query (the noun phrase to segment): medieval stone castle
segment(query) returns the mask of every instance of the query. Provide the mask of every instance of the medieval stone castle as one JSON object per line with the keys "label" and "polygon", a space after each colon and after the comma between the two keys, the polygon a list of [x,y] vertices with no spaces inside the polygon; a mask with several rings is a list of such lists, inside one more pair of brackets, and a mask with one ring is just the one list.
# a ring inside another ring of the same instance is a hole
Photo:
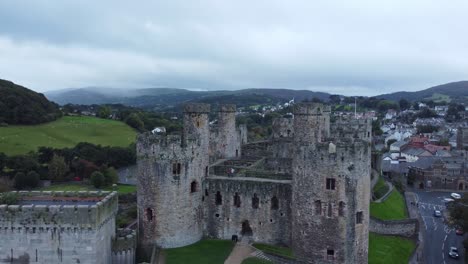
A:
{"label": "medieval stone castle", "polygon": [[247,130],[245,126],[236,126],[234,105],[221,105],[218,112],[217,123],[210,126],[209,120],[210,106],[205,104],[189,104],[184,106],[184,124],[182,135],[171,135],[147,133],[139,136],[137,144],[138,166],[138,196],[139,242],[142,247],[155,245],[164,248],[180,247],[197,242],[203,237],[231,239],[233,235],[246,240],[291,246],[298,261],[306,263],[367,263],[369,218],[371,150],[371,122],[367,120],[357,120],[330,122],[330,109],[320,104],[304,103],[295,105],[293,118],[282,118],[274,120],[270,140],[247,143]]}

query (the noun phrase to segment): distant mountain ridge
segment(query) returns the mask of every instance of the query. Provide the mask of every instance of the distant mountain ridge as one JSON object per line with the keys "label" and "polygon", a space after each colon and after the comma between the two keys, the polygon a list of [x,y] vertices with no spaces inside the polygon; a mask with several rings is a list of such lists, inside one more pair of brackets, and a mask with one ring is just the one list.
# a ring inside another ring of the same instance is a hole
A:
{"label": "distant mountain ridge", "polygon": [[461,81],[457,82],[453,82],[445,84],[435,86],[424,90],[412,92],[398,92],[387,94],[383,94],[376,97],[381,98],[389,100],[398,101],[401,99],[405,99],[410,101],[414,101],[432,98],[436,95],[444,95],[448,97],[452,100],[466,100],[468,96],[468,81]]}
{"label": "distant mountain ridge", "polygon": [[271,89],[262,89],[256,88],[230,91],[226,90],[212,91],[193,91],[185,89],[175,88],[150,88],[131,90],[124,94],[119,93],[120,89],[104,88],[92,88],[67,89],[59,91],[47,92],[46,95],[50,100],[62,105],[70,103],[73,104],[105,104],[118,103],[135,107],[161,109],[174,107],[185,102],[198,102],[215,103],[222,102],[227,103],[231,102],[242,106],[276,102],[284,102],[293,99],[300,101],[307,99],[318,98],[322,100],[328,100],[330,94],[321,92],[315,92],[307,90]]}
{"label": "distant mountain ridge", "polygon": [[[61,105],[69,103],[76,104],[106,104],[117,103],[125,105],[150,109],[162,109],[175,107],[180,104],[187,102],[226,103],[235,103],[239,106],[253,105],[267,103],[284,102],[293,98],[297,101],[310,100],[313,98],[318,98],[325,101],[329,100],[329,93],[306,90],[279,89],[267,88],[254,88],[238,90],[198,91],[192,91],[187,89],[173,88],[148,88],[132,90],[117,89],[111,88],[88,87],[88,88],[69,89],[57,91],[46,92],[46,96],[51,100]],[[416,101],[433,99],[434,100],[462,101],[468,99],[468,81],[461,81],[435,86],[424,90],[413,92],[397,92],[375,96],[378,98],[396,101],[404,98],[410,101]]]}

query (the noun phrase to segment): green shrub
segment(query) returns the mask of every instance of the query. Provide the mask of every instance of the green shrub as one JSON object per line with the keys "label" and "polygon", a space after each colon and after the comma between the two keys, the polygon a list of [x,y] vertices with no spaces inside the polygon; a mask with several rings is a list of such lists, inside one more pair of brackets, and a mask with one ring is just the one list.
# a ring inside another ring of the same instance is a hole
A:
{"label": "green shrub", "polygon": [[90,178],[92,185],[96,188],[101,188],[105,183],[105,178],[104,176],[101,172],[97,171],[96,171],[91,174],[91,178]]}
{"label": "green shrub", "polygon": [[4,193],[0,195],[0,204],[8,204],[6,205],[16,204],[18,200],[18,195],[15,193],[11,193],[7,192],[9,193]]}

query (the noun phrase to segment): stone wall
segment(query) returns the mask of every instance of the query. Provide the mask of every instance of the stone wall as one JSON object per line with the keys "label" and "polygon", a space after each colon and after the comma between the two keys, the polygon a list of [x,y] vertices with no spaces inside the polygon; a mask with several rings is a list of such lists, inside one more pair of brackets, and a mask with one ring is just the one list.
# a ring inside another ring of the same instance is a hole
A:
{"label": "stone wall", "polygon": [[136,257],[137,236],[135,230],[130,230],[118,229],[116,238],[112,241],[112,264],[134,264]]}
{"label": "stone wall", "polygon": [[[0,262],[29,263],[86,263],[111,264],[111,242],[115,235],[115,217],[118,202],[116,193],[102,192],[21,192],[19,197],[26,197],[31,200],[41,197],[49,197],[57,199],[50,205],[0,205]],[[56,200],[62,198],[68,198],[99,197],[99,201],[92,205],[60,205],[60,201]]]}
{"label": "stone wall", "polygon": [[393,235],[402,236],[406,237],[413,238],[417,235],[419,231],[419,227],[418,220],[416,219],[392,220],[382,220],[370,217],[369,231],[372,232],[384,235]]}
{"label": "stone wall", "polygon": [[[224,239],[231,239],[232,235],[247,236],[255,241],[276,244],[284,244],[289,245],[291,237],[290,232],[290,221],[291,213],[290,209],[291,199],[291,188],[290,181],[270,180],[239,178],[217,177],[208,177],[204,183],[205,233],[208,237]],[[236,193],[239,196],[240,202],[239,208],[234,204]],[[221,204],[217,204],[216,200],[218,191],[221,196]],[[244,231],[250,227],[251,234],[242,233],[244,224]],[[255,204],[254,197],[258,198],[258,208]],[[276,202],[272,201],[273,197],[277,197],[277,208]]]}

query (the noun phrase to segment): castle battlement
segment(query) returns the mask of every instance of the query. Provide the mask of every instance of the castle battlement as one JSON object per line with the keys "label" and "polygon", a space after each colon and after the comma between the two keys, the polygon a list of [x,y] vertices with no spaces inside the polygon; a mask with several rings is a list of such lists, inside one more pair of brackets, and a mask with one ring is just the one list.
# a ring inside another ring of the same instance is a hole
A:
{"label": "castle battlement", "polygon": [[210,111],[210,106],[209,104],[195,103],[189,103],[184,105],[184,113],[209,113]]}
{"label": "castle battlement", "polygon": [[219,106],[219,108],[218,112],[234,112],[235,114],[236,110],[236,105],[234,104],[223,104]]}
{"label": "castle battlement", "polygon": [[198,147],[198,141],[196,137],[188,135],[186,139],[180,135],[166,135],[147,133],[143,133],[138,136],[137,143],[137,156],[156,157],[160,159],[165,159],[169,156],[171,156],[170,153],[179,153],[179,155],[183,153],[190,153]]}
{"label": "castle battlement", "polygon": [[295,105],[294,106],[294,112],[293,110],[294,115],[322,115],[322,111],[326,108],[320,103],[300,103]]}
{"label": "castle battlement", "polygon": [[115,216],[118,206],[118,198],[116,192],[95,192],[79,191],[81,192],[61,191],[54,192],[48,191],[22,191],[10,193],[18,195],[17,203],[12,205],[0,204],[0,229],[37,228],[46,229],[59,227],[65,230],[86,229],[98,229],[104,224]]}

